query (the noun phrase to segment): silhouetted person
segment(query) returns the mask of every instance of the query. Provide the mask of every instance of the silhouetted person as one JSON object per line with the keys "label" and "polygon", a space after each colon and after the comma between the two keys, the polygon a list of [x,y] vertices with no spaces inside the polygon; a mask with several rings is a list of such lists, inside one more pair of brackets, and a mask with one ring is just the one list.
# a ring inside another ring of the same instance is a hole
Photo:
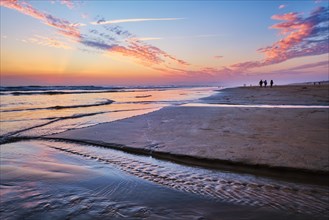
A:
{"label": "silhouetted person", "polygon": [[273,85],[273,80],[271,80],[270,83],[270,87],[274,86]]}
{"label": "silhouetted person", "polygon": [[262,87],[263,83],[263,81],[261,79],[259,83],[260,87]]}
{"label": "silhouetted person", "polygon": [[264,80],[264,85],[265,89],[267,85],[267,81],[265,80]]}

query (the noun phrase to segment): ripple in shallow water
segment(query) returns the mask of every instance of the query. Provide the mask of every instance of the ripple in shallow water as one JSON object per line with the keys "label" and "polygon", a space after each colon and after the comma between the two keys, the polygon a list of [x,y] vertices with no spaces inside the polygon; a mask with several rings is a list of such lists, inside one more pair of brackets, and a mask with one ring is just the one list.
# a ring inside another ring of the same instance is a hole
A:
{"label": "ripple in shallow water", "polygon": [[114,150],[87,145],[82,145],[63,143],[50,143],[46,144],[51,148],[82,156],[87,158],[114,165],[119,169],[138,177],[150,181],[181,191],[209,197],[222,201],[241,205],[245,205],[259,207],[271,207],[275,209],[291,212],[323,216],[327,216],[329,213],[328,203],[329,193],[328,188],[319,186],[291,183],[247,175],[236,174],[185,166],[162,161],[148,157],[132,155]]}
{"label": "ripple in shallow water", "polygon": [[[310,219],[308,215],[287,214],[267,208],[255,208],[251,206],[243,206],[220,202],[205,196],[200,196],[196,194],[180,192],[169,187],[164,187],[126,173],[114,168],[119,166],[126,167],[140,164],[139,169],[146,166],[145,172],[149,172],[156,176],[167,176],[166,172],[171,172],[175,167],[179,168],[174,164],[166,163],[160,165],[161,161],[154,161],[150,158],[141,159],[134,164],[128,165],[135,156],[109,150],[108,153],[114,156],[112,160],[121,161],[114,164],[105,161],[99,162],[97,156],[90,154],[87,159],[79,154],[61,150],[53,149],[59,146],[63,148],[79,148],[79,145],[36,141],[24,141],[0,146],[1,150],[0,159],[1,164],[0,187],[0,211],[1,219],[219,219],[223,220],[234,219]],[[187,177],[190,173],[174,175],[173,179]],[[161,171],[156,170],[159,166],[163,167]]]}

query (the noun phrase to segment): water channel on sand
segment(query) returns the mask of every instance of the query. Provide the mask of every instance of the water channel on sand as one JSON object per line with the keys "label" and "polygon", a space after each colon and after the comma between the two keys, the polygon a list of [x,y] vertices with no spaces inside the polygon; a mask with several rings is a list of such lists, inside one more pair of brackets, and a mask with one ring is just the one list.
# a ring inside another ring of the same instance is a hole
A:
{"label": "water channel on sand", "polygon": [[89,145],[49,141],[24,141],[1,145],[1,202],[0,216],[4,219],[61,219],[65,218],[76,219],[220,219],[325,219],[328,214],[328,187],[282,181],[245,174],[230,173],[176,164],[155,159],[151,157],[134,155],[115,150]]}
{"label": "water channel on sand", "polygon": [[[195,88],[143,89],[108,91],[73,90],[68,88],[59,91],[46,87],[46,92],[33,89],[27,95],[24,87],[19,90],[3,92],[0,107],[1,116],[0,139],[0,219],[7,219],[328,219],[328,204],[329,193],[326,183],[319,185],[300,183],[243,173],[215,170],[192,166],[182,165],[145,156],[136,155],[94,145],[73,142],[51,141],[44,136],[64,131],[106,123],[152,112],[167,106],[188,105],[198,106],[203,105],[196,99],[214,94],[212,88]],[[326,106],[313,106],[319,103],[308,103],[313,108],[329,108]],[[257,109],[272,107],[253,103]],[[119,130],[119,137],[127,130]],[[297,106],[281,106],[285,108],[294,108]],[[274,103],[276,108],[279,103]],[[230,108],[232,103],[228,103]]]}

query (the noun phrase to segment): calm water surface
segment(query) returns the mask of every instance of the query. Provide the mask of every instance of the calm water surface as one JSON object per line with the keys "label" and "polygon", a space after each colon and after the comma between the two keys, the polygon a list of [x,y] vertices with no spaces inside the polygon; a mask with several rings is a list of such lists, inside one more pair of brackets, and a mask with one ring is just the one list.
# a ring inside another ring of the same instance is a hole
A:
{"label": "calm water surface", "polygon": [[11,91],[2,91],[0,111],[1,116],[0,123],[1,123],[0,134],[2,136],[22,135],[37,136],[59,132],[74,128],[79,128],[121,119],[154,111],[166,106],[182,104],[192,102],[199,98],[207,96],[213,93],[213,88],[174,88],[158,89],[132,89],[102,90],[53,90]]}
{"label": "calm water surface", "polygon": [[[198,99],[212,94],[215,88],[158,88],[154,89],[100,88],[67,88],[30,87],[26,88],[1,88],[0,121],[0,132],[2,143],[0,147],[0,219],[327,219],[329,211],[328,207],[329,197],[328,187],[282,181],[248,174],[241,174],[181,165],[148,157],[135,155],[97,146],[50,141],[32,140],[36,137],[121,119],[151,112],[167,106],[188,104],[196,105]],[[31,141],[22,141],[11,143],[5,143],[9,139],[16,136],[30,137]]]}
{"label": "calm water surface", "polygon": [[271,180],[250,175],[242,175],[179,165],[146,157],[127,154],[122,152],[90,145],[81,145],[57,142],[41,141],[25,141],[1,145],[1,156],[0,213],[1,219],[326,219],[327,209],[325,196],[327,196],[325,188],[294,184]]}

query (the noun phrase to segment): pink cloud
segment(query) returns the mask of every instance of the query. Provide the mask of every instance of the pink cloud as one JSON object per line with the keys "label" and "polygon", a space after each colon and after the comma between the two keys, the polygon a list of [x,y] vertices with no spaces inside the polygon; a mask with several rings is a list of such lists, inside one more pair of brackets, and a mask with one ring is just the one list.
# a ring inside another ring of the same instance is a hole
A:
{"label": "pink cloud", "polygon": [[261,61],[250,61],[232,65],[232,67],[240,71],[244,71],[251,68],[255,68],[264,66],[283,62],[293,58],[324,54],[329,52],[329,45],[328,41],[329,33],[326,27],[328,23],[327,19],[329,14],[328,8],[320,7],[311,13],[308,17],[304,18],[297,13],[289,13],[281,15],[273,15],[271,19],[283,21],[282,22],[274,25],[269,28],[278,29],[283,38],[280,40],[267,47],[265,47],[257,50],[265,55],[265,59]]}
{"label": "pink cloud", "polygon": [[328,68],[329,66],[329,65],[328,61],[321,61],[319,62],[306,64],[291,68],[288,70],[303,70],[313,68],[324,67]]}
{"label": "pink cloud", "polygon": [[236,77],[241,74],[231,69],[226,67],[218,68],[209,67],[205,67],[195,70],[191,70],[179,68],[175,68],[167,66],[166,65],[166,69],[163,70],[164,72],[169,73],[177,77],[178,76],[186,78],[196,79],[196,78],[204,80],[209,80],[210,82],[214,80],[219,80],[228,79],[232,77],[232,76]]}
{"label": "pink cloud", "polygon": [[77,27],[73,24],[66,20],[58,18],[46,13],[39,11],[31,6],[29,3],[16,0],[3,0],[0,2],[0,6],[6,7],[11,9],[16,10],[24,14],[32,17],[42,21],[45,25],[51,26],[57,29],[58,33],[77,39],[81,38],[80,37],[80,33]]}
{"label": "pink cloud", "polygon": [[214,56],[215,59],[220,59],[224,57],[220,55],[219,55]]}
{"label": "pink cloud", "polygon": [[[118,41],[113,38],[94,39],[87,37],[89,36],[85,36],[81,38],[80,43],[88,47],[89,47],[106,52],[114,53],[118,53],[124,56],[132,57],[137,59],[143,65],[150,67],[156,65],[160,68],[159,65],[169,64],[173,62],[180,65],[189,65],[188,63],[182,60],[178,59],[162,50],[154,46],[150,45],[138,40],[130,39],[126,40],[125,43]],[[90,32],[101,36],[108,36],[95,30],[93,30]],[[121,32],[117,35],[121,36]]]}
{"label": "pink cloud", "polygon": [[[42,21],[45,24],[55,28],[58,33],[66,37],[68,37],[86,46],[105,51],[115,52],[138,59],[142,64],[147,66],[154,65],[159,65],[167,63],[174,62],[180,65],[188,65],[188,63],[180,59],[178,59],[162,50],[154,46],[150,45],[138,40],[131,40],[134,35],[124,30],[118,26],[105,26],[105,29],[122,38],[127,38],[129,39],[122,42],[112,41],[115,39],[103,33],[99,33],[100,37],[106,38],[106,40],[89,38],[88,35],[81,36],[78,27],[83,26],[85,24],[76,23],[72,23],[64,19],[58,18],[50,14],[37,10],[33,6],[26,2],[15,0],[2,0],[0,5],[4,7],[9,8]],[[66,49],[69,47],[53,39],[35,38],[30,38],[30,42],[45,46],[60,47]],[[62,0],[61,3],[64,4],[70,8],[74,8],[73,2],[68,0]]]}
{"label": "pink cloud", "polygon": [[112,50],[109,51],[118,52],[125,56],[135,57],[143,62],[147,65],[147,63],[152,64],[159,64],[163,62],[164,62],[155,52],[144,46],[135,46],[127,48],[128,47],[120,46],[116,46],[110,49]]}
{"label": "pink cloud", "polygon": [[74,8],[74,4],[73,1],[69,0],[61,0],[60,3],[67,6],[69,9],[73,9]]}
{"label": "pink cloud", "polygon": [[281,5],[277,8],[282,9],[286,7],[286,5],[281,4],[283,5]]}
{"label": "pink cloud", "polygon": [[138,59],[144,63],[145,65],[162,64],[167,63],[165,62],[171,61],[170,60],[182,65],[188,65],[188,63],[182,60],[178,59],[171,55],[156,47],[146,44],[143,43],[137,40],[129,41],[129,42],[127,46],[118,46],[120,45],[115,46],[110,49],[111,52],[118,52],[125,56],[129,56],[134,57]]}

